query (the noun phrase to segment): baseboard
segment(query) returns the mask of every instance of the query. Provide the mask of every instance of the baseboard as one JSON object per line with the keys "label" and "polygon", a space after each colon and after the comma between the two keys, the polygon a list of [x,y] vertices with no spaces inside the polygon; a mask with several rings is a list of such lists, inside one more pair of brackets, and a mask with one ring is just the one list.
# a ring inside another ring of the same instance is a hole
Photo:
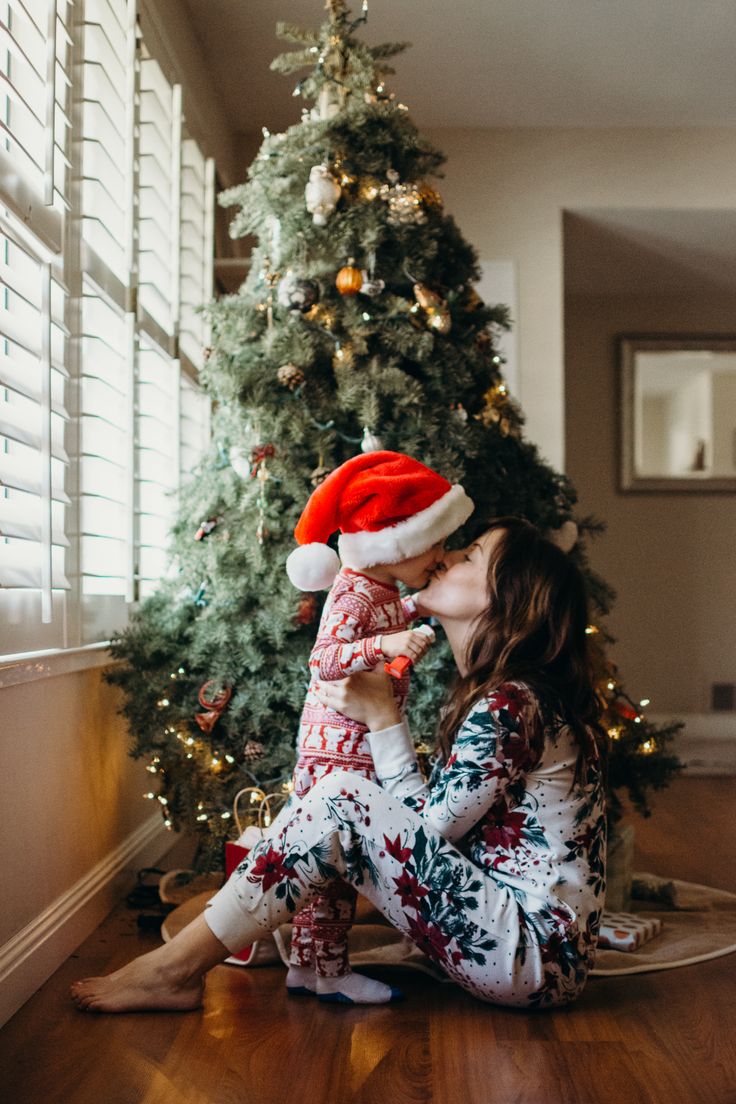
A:
{"label": "baseboard", "polygon": [[176,839],[163,826],[159,813],[153,815],[38,916],[0,948],[0,1027],[16,1012],[102,921],[131,885],[133,872],[145,866],[155,865],[172,846]]}
{"label": "baseboard", "polygon": [[675,738],[673,749],[684,763],[690,775],[736,775],[736,712],[718,713],[698,713],[675,715],[647,714],[648,719],[656,723],[669,723],[676,720],[684,721],[684,728]]}

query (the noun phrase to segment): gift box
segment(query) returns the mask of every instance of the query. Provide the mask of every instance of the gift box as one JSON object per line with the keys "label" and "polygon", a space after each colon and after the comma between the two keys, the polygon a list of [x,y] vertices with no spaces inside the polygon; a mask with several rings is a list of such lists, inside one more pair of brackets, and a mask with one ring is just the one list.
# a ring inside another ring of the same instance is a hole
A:
{"label": "gift box", "polygon": [[626,952],[635,951],[656,936],[661,931],[662,925],[661,919],[623,912],[611,912],[604,910],[599,931],[598,947]]}
{"label": "gift box", "polygon": [[[233,817],[239,833],[237,840],[225,840],[225,866],[226,880],[230,878],[239,866],[248,856],[253,847],[264,838],[266,828],[270,823],[270,797],[257,788],[249,787],[238,792],[235,797],[233,807]],[[225,961],[231,964],[243,966],[268,965],[287,960],[283,941],[278,933],[270,934],[230,956]],[[246,794],[250,796],[250,803],[258,805],[258,824],[253,824],[243,827],[239,813],[239,803]]]}

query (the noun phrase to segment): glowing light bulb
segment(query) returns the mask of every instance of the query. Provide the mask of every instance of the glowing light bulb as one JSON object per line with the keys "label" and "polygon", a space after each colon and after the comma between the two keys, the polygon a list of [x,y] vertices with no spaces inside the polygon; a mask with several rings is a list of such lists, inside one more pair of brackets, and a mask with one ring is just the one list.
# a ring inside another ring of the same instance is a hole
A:
{"label": "glowing light bulb", "polygon": [[143,797],[147,799],[152,800],[154,799],[156,795],[152,792],[148,792],[143,794]]}
{"label": "glowing light bulb", "polygon": [[221,819],[226,819],[230,818],[232,814],[228,811],[224,811],[226,812],[221,813]]}
{"label": "glowing light bulb", "polygon": [[645,707],[649,705],[650,704],[650,700],[649,698],[645,698],[640,700],[640,703],[639,703],[641,707]]}
{"label": "glowing light bulb", "polygon": [[610,691],[615,689],[615,684],[612,680],[607,683],[607,687]]}

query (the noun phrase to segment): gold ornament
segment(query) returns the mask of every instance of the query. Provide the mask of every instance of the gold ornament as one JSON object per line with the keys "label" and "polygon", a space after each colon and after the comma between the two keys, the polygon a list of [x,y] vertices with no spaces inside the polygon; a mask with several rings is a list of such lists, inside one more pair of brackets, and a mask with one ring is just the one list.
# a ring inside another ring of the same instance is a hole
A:
{"label": "gold ornament", "polygon": [[443,209],[443,198],[439,192],[426,181],[421,181],[417,187],[417,193],[422,203],[429,208],[435,208],[439,210]]}
{"label": "gold ornament", "polygon": [[436,308],[443,305],[443,301],[440,296],[425,285],[421,283],[415,283],[413,287],[414,296],[419,306],[426,310]]}
{"label": "gold ornament", "polygon": [[439,334],[445,335],[449,333],[452,325],[452,317],[446,303],[439,294],[433,291],[425,285],[420,283],[415,283],[413,287],[416,303],[410,312],[410,317],[420,317],[419,311],[424,311],[426,326]]}
{"label": "gold ornament", "polygon": [[367,175],[361,178],[358,188],[358,197],[365,202],[370,202],[376,199],[380,195],[381,184],[380,180],[374,176]]}
{"label": "gold ornament", "polygon": [[436,309],[432,309],[427,312],[428,319],[427,322],[429,328],[443,335],[447,335],[450,332],[452,324],[452,318],[450,312],[445,305]]}
{"label": "gold ornament", "polygon": [[280,384],[288,388],[289,390],[294,391],[304,383],[305,379],[303,371],[292,363],[288,363],[277,369],[277,379]]}
{"label": "gold ornament", "polygon": [[360,291],[363,281],[363,276],[361,272],[355,265],[354,259],[350,258],[347,265],[342,268],[338,273],[336,279],[336,286],[341,295],[346,296],[351,296],[356,294]]}
{"label": "gold ornament", "polygon": [[333,309],[324,303],[317,303],[302,316],[307,320],[323,327],[328,330],[332,330],[336,321],[335,313]]}

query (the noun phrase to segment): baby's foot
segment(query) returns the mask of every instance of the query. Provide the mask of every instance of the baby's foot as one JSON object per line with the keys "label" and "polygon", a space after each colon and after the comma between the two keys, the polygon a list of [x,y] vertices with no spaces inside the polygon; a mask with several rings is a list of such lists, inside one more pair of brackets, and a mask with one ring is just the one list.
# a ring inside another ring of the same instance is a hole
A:
{"label": "baby's foot", "polygon": [[167,1010],[186,1011],[201,1007],[204,989],[204,982],[202,976],[183,978],[177,977],[160,964],[156,951],[141,956],[110,975],[85,979],[73,983],[70,989],[71,996],[78,1009],[89,1012],[120,1012],[146,1010]]}
{"label": "baby's foot", "polygon": [[286,985],[288,992],[292,995],[312,995],[316,993],[317,989],[317,983],[316,974],[314,968],[310,966],[301,966],[292,964],[289,968],[286,979]]}
{"label": "baby's foot", "polygon": [[361,1004],[380,1004],[393,1002],[403,999],[403,991],[362,975],[350,971],[339,977],[324,977],[318,976],[316,980],[319,1001]]}

